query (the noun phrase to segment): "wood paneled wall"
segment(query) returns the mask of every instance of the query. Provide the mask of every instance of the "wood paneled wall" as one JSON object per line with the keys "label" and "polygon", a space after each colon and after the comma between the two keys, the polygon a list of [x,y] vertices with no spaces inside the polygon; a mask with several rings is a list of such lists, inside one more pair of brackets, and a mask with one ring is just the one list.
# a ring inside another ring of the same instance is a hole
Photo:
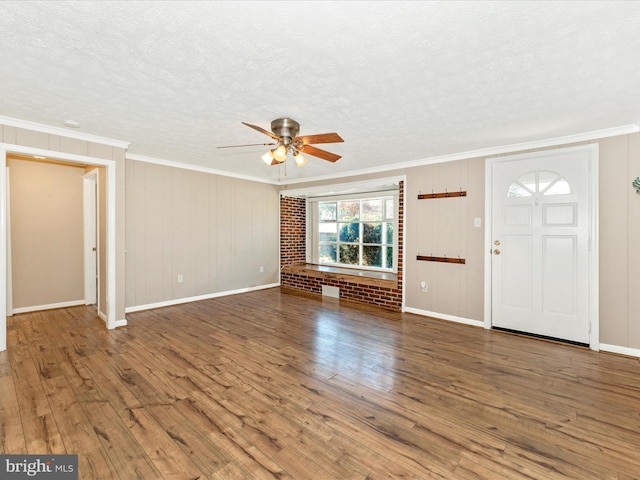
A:
{"label": "wood paneled wall", "polygon": [[[278,283],[278,189],[272,185],[136,161],[127,160],[127,265],[126,307],[135,307]],[[182,275],[183,283],[178,283],[178,275]]]}
{"label": "wood paneled wall", "polygon": [[[405,305],[410,308],[480,321],[483,319],[483,286],[484,264],[483,252],[484,234],[484,159],[470,159],[413,168],[407,176],[407,197],[405,201],[407,210],[406,233],[406,266]],[[465,258],[465,264],[417,261],[416,255]],[[427,199],[418,199],[419,194],[461,191],[467,191],[467,196],[462,197]],[[474,218],[481,218],[481,227],[474,227]],[[427,292],[422,291],[421,284],[424,280],[428,284]]]}

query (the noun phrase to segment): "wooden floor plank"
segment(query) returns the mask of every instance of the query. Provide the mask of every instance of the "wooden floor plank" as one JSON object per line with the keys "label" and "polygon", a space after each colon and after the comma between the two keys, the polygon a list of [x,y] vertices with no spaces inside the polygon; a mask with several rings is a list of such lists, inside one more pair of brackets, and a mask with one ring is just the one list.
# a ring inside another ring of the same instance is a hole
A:
{"label": "wooden floor plank", "polygon": [[26,451],[25,437],[21,421],[19,406],[14,385],[14,381],[12,376],[0,376],[0,451],[9,454],[15,454],[22,453]]}
{"label": "wooden floor plank", "polygon": [[78,453],[82,478],[165,479],[174,478],[316,480],[354,479],[541,480],[631,480],[640,478],[640,368],[638,359],[595,352],[580,348],[339,301],[330,301],[275,288],[130,314],[127,326],[108,332],[92,307],[74,307],[8,318],[8,352],[0,352],[0,453]]}
{"label": "wooden floor plank", "polygon": [[78,473],[80,478],[99,478],[103,479],[114,478],[117,474],[101,445],[100,441],[80,404],[77,400],[66,380],[62,375],[43,381],[43,387],[66,449],[67,453],[85,452],[78,457]]}

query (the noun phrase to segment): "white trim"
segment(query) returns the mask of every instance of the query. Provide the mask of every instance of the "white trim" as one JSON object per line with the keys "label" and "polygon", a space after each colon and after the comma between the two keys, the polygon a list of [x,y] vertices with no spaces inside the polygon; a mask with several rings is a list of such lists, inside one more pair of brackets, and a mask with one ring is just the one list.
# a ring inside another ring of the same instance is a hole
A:
{"label": "white trim", "polygon": [[142,155],[134,154],[127,152],[126,155],[127,160],[137,161],[187,170],[241,179],[262,183],[278,185],[277,181],[270,180],[262,178],[225,171],[202,166],[187,164],[170,160],[156,158]]}
{"label": "white trim", "polygon": [[483,285],[484,291],[484,315],[483,324],[485,329],[491,329],[492,325],[492,292],[491,287],[492,283],[491,260],[491,252],[492,216],[492,193],[493,189],[492,180],[492,169],[489,160],[485,160],[485,196],[484,203],[485,207],[484,222],[484,242],[482,251],[484,256],[484,281]]}
{"label": "white trim", "polygon": [[140,311],[176,305],[226,296],[260,290],[277,287],[280,286],[280,283],[272,283],[274,284],[269,284],[245,288],[229,291],[219,292],[197,296],[189,297],[161,302],[137,306],[129,307],[125,309],[126,313],[132,313]]}
{"label": "white trim", "polygon": [[116,328],[128,325],[127,324],[127,320],[126,319],[122,319],[120,320],[116,320],[114,327],[115,328]]}
{"label": "white trim", "polygon": [[129,147],[130,143],[124,141],[103,137],[63,128],[28,121],[0,115],[0,124],[28,130],[82,140],[90,142],[126,149]]}
{"label": "white trim", "polygon": [[406,175],[398,175],[400,176],[383,177],[365,181],[343,183],[287,190],[280,190],[280,196],[295,197],[317,197],[320,201],[321,197],[348,195],[351,193],[370,192],[374,193],[387,191],[386,188],[392,184],[397,186],[400,181],[406,181]]}
{"label": "white trim", "polygon": [[410,307],[406,307],[404,312],[415,314],[432,318],[440,320],[443,320],[475,327],[483,327],[483,322],[478,320],[469,319],[461,317],[429,311]]}
{"label": "white trim", "polygon": [[108,167],[109,166],[113,166],[115,162],[111,160],[102,159],[88,156],[49,150],[12,144],[6,143],[0,143],[0,147],[6,150],[7,154],[18,154],[35,157],[45,157],[46,160],[62,160],[74,163],[96,165]]}
{"label": "white trim", "polygon": [[[116,303],[116,197],[116,174],[117,162],[112,162],[112,165],[107,169],[106,195],[107,209],[106,214],[107,218],[106,247],[107,278],[106,301],[106,309],[107,319],[106,323],[107,329],[113,329],[123,322],[126,326],[126,319],[117,320],[115,315]],[[124,164],[119,168],[125,168]]]}
{"label": "white trim", "polygon": [[52,304],[23,307],[13,309],[14,314],[26,313],[47,310],[63,308],[76,306],[85,305],[85,299],[81,300],[62,302]]}
{"label": "white trim", "polygon": [[[490,255],[492,226],[492,166],[497,163],[546,156],[556,156],[560,152],[588,151],[589,155],[589,200],[590,219],[588,264],[589,274],[589,319],[590,323],[589,344],[592,350],[598,351],[600,347],[599,340],[599,246],[598,242],[599,234],[599,177],[599,145],[597,143],[585,145],[553,149],[485,159],[485,242],[483,250],[486,255]],[[491,266],[491,262],[485,258],[484,267],[484,317],[483,326],[487,329],[491,328],[492,323]]]}
{"label": "white trim", "polygon": [[640,357],[640,349],[636,348],[623,347],[621,346],[606,344],[599,344],[600,351],[618,354],[627,356],[636,357]]}
{"label": "white trim", "polygon": [[122,320],[116,320],[111,328],[108,325],[108,316],[98,310],[98,315],[105,323],[106,328],[111,329],[113,329],[127,325],[127,321],[126,319]]}
{"label": "white trim", "polygon": [[10,178],[10,169],[7,165],[6,170],[6,220],[6,270],[7,274],[6,287],[6,315],[8,317],[13,315],[13,287],[12,264],[12,252],[11,229],[11,191],[10,187],[11,183]]}
{"label": "white trim", "polygon": [[340,179],[352,176],[358,176],[370,174],[378,174],[383,172],[434,164],[474,158],[515,153],[522,151],[565,145],[640,132],[640,126],[632,124],[611,128],[553,138],[486,148],[415,160],[393,164],[382,165],[354,171],[342,172],[321,176],[281,181],[278,184],[283,186],[293,184],[313,182],[324,180]]}
{"label": "white trim", "polygon": [[600,306],[599,300],[600,296],[599,285],[600,274],[599,269],[599,207],[600,203],[599,198],[599,144],[589,145],[592,149],[589,165],[590,169],[589,175],[591,184],[589,186],[590,195],[589,199],[590,205],[589,211],[590,215],[589,248],[589,270],[590,274],[589,291],[590,333],[590,348],[596,351],[600,350],[600,322],[599,318]]}
{"label": "white trim", "polygon": [[6,185],[7,187],[6,164],[7,150],[5,144],[0,143],[0,351],[6,350],[7,344],[7,330],[6,325],[7,301],[7,260],[6,250],[7,230],[7,196]]}

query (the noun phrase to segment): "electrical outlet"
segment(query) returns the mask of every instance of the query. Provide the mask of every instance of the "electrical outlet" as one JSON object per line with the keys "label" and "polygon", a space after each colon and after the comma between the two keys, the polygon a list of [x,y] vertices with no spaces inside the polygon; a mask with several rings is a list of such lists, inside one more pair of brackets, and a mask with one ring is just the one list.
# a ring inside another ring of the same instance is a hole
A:
{"label": "electrical outlet", "polygon": [[420,285],[422,292],[428,292],[428,283],[427,285],[426,281],[422,281]]}
{"label": "electrical outlet", "polygon": [[259,269],[260,273],[264,273],[264,267],[262,266],[261,265]]}
{"label": "electrical outlet", "polygon": [[177,277],[177,282],[179,283],[183,283],[183,275],[181,274],[180,273]]}

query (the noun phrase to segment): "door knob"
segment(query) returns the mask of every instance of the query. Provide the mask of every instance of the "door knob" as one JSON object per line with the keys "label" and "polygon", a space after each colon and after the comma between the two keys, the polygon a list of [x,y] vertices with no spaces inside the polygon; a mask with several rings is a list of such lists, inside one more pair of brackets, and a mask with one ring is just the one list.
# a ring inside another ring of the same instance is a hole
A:
{"label": "door knob", "polygon": [[501,253],[499,249],[494,249],[493,252],[495,255],[499,255]]}

